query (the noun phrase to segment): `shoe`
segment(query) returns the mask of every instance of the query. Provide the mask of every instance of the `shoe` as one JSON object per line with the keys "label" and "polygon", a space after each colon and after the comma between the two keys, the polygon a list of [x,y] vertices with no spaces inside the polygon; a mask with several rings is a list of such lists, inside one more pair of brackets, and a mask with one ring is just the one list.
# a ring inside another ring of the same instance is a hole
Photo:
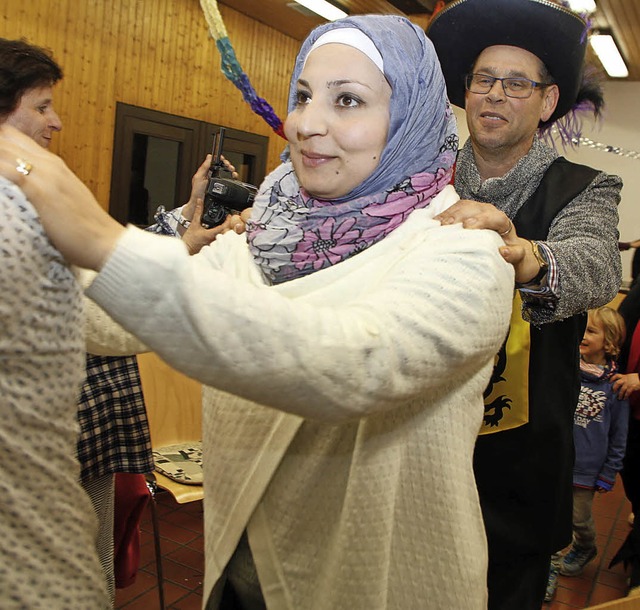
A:
{"label": "shoe", "polygon": [[551,565],[555,567],[557,570],[559,567],[559,565],[562,560],[563,556],[560,552],[558,552],[551,555]]}
{"label": "shoe", "polygon": [[544,598],[544,602],[548,602],[552,600],[556,592],[558,584],[559,575],[558,568],[552,563],[549,570],[548,581]]}
{"label": "shoe", "polygon": [[559,573],[565,576],[576,576],[581,574],[586,565],[596,557],[597,553],[596,546],[588,549],[582,549],[572,546],[570,550],[563,558],[559,565]]}

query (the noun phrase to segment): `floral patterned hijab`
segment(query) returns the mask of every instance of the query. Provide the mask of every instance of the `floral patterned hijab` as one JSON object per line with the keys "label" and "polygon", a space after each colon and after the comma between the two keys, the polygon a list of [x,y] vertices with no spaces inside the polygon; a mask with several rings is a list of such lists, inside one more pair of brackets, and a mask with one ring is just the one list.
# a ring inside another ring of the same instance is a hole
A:
{"label": "floral patterned hijab", "polygon": [[431,201],[451,180],[458,144],[455,118],[447,99],[445,85],[436,54],[424,32],[405,18],[397,16],[368,15],[347,18],[318,27],[306,39],[297,58],[290,85],[289,112],[295,108],[297,83],[307,57],[317,39],[328,31],[339,28],[357,28],[369,38],[382,57],[385,76],[392,89],[389,134],[379,164],[370,176],[345,196],[331,200],[319,200],[310,195],[300,186],[286,151],[281,165],[265,179],[253,207],[252,217],[247,226],[247,236],[251,253],[267,279],[274,284],[297,278],[340,262],[378,242],[405,221],[413,210],[427,207]]}

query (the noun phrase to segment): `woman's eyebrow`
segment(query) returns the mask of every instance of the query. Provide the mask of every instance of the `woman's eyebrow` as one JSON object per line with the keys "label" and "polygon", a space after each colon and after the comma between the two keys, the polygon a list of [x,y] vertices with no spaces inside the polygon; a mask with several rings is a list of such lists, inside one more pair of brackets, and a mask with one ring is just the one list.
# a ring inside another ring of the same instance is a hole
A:
{"label": "woman's eyebrow", "polygon": [[[347,84],[356,84],[364,87],[371,88],[368,84],[358,81],[354,79],[338,79],[327,82],[327,87],[338,87]],[[307,88],[311,88],[309,84],[306,80],[300,78],[297,82],[300,85]]]}
{"label": "woman's eyebrow", "polygon": [[371,88],[369,84],[353,79],[339,79],[337,80],[329,81],[327,84],[328,87],[338,87],[343,85],[356,84],[364,87]]}

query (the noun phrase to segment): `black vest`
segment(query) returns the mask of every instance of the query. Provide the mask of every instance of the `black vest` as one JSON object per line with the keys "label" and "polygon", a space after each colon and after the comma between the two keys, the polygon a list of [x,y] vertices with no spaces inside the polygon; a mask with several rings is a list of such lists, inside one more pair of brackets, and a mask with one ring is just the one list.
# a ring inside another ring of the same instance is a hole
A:
{"label": "black vest", "polygon": [[[528,553],[551,553],[567,545],[571,541],[572,522],[573,416],[579,393],[579,345],[584,332],[586,317],[585,313],[560,321],[530,328],[531,346],[529,366],[529,422],[517,428],[480,436],[477,441],[474,458],[474,466],[487,533],[491,561],[499,561],[513,555]],[[519,237],[534,240],[546,240],[553,218],[592,182],[598,172],[590,167],[574,164],[560,156],[547,170],[537,190],[512,219]]]}

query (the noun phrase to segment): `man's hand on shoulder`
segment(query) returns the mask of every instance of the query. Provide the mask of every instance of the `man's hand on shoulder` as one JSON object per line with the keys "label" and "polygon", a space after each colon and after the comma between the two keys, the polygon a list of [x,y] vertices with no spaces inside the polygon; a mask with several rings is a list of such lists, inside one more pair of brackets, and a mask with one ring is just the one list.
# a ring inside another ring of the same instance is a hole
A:
{"label": "man's hand on shoulder", "polygon": [[494,231],[502,238],[504,245],[498,249],[505,261],[513,265],[515,272],[515,282],[520,283],[526,283],[534,279],[540,270],[540,265],[534,254],[531,242],[518,236],[516,230],[508,216],[491,204],[470,200],[460,200],[434,218],[445,225],[461,223],[464,228],[471,229],[485,229]]}

